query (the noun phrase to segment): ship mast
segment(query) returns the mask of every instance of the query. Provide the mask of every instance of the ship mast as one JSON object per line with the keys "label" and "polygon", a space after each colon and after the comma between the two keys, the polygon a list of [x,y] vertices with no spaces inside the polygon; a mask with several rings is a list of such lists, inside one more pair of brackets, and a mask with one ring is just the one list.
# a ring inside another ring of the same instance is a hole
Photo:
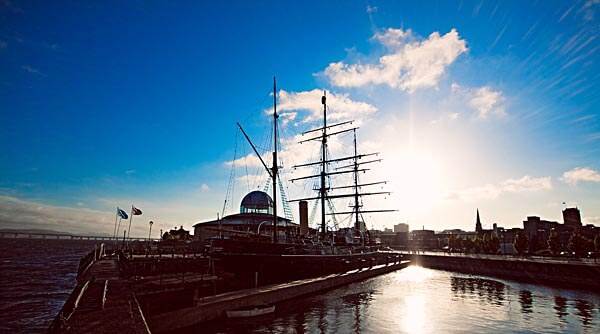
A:
{"label": "ship mast", "polygon": [[[371,210],[367,211],[361,210],[360,198],[363,196],[390,194],[391,193],[386,191],[380,192],[359,192],[359,187],[384,184],[388,181],[359,184],[358,173],[369,171],[360,165],[382,161],[379,159],[363,162],[358,162],[358,159],[369,156],[378,155],[378,153],[358,154],[357,150],[356,127],[348,128],[328,133],[327,129],[345,125],[352,124],[353,120],[331,125],[327,125],[327,116],[326,93],[324,92],[321,101],[323,105],[323,127],[305,131],[302,135],[319,131],[322,133],[318,136],[298,142],[321,141],[321,161],[311,162],[294,166],[294,168],[303,167],[315,166],[319,165],[321,170],[319,174],[300,177],[292,179],[292,182],[300,180],[315,178],[320,177],[320,184],[318,196],[290,200],[289,202],[294,202],[304,200],[317,200],[321,201],[321,230],[324,235],[327,230],[326,219],[326,215],[335,215],[335,212],[326,213],[326,202],[332,199],[341,198],[354,198],[354,204],[351,212],[337,212],[337,214],[351,214],[355,216],[355,221],[354,228],[363,234],[364,224],[360,224],[360,217],[361,213],[392,212],[398,210]],[[327,137],[341,134],[349,131],[354,131],[354,151],[352,156],[333,159],[328,159],[327,152]],[[326,180],[327,176],[347,173],[353,173],[354,179],[353,185],[349,186],[345,186],[327,187]],[[353,160],[351,164],[336,168],[337,171],[327,171],[327,164],[334,162],[348,161]],[[343,189],[345,188],[354,188],[353,193],[329,195],[327,191],[337,189]]]}
{"label": "ship mast", "polygon": [[326,193],[327,191],[325,181],[326,183],[326,167],[327,161],[326,156],[327,148],[326,150],[327,142],[327,126],[326,95],[325,91],[322,97],[323,111],[323,118],[322,143],[321,147],[322,149],[322,162],[320,178],[320,190],[321,212],[321,230],[324,235],[326,232],[326,217],[325,213],[326,197]]}
{"label": "ship mast", "polygon": [[271,177],[272,175],[273,193],[273,242],[276,243],[278,242],[278,233],[277,226],[278,222],[277,211],[277,185],[278,163],[277,155],[278,151],[277,132],[277,118],[278,120],[277,108],[276,78],[274,76],[273,81],[273,119],[274,127],[273,125],[274,137],[274,145],[272,170]]}
{"label": "ship mast", "polygon": [[269,175],[272,179],[273,185],[273,234],[273,242],[278,243],[278,232],[277,227],[278,223],[277,208],[277,186],[278,164],[277,154],[278,152],[277,127],[277,118],[278,120],[277,107],[276,82],[275,76],[273,79],[273,99],[274,105],[273,110],[274,138],[273,161],[271,169],[268,167],[258,151],[258,150],[242,127],[240,123],[236,123],[244,136],[249,143]]}
{"label": "ship mast", "polygon": [[354,188],[355,192],[354,195],[355,225],[355,230],[360,231],[362,236],[362,230],[361,225],[359,221],[359,211],[360,205],[359,207],[358,178],[358,165],[359,167],[358,160],[357,146],[356,135],[356,130],[353,131],[354,147]]}

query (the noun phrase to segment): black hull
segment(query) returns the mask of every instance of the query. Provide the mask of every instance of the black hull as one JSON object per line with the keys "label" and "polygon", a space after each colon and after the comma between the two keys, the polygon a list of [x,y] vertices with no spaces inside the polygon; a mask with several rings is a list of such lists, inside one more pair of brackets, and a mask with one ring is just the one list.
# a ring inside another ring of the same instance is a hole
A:
{"label": "black hull", "polygon": [[402,260],[399,254],[391,252],[375,252],[340,255],[300,255],[266,254],[226,253],[214,254],[215,266],[226,274],[233,275],[232,280],[236,284],[236,288],[248,288],[270,284],[281,283],[296,280],[346,272],[352,270],[368,268],[376,265],[396,263]]}

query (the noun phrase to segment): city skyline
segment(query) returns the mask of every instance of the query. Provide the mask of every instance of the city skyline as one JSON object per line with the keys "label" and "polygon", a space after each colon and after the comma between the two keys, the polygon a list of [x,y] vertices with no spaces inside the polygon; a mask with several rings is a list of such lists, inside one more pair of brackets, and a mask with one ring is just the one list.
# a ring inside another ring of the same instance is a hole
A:
{"label": "city skyline", "polygon": [[[215,219],[225,200],[234,156],[246,165],[236,166],[236,190],[229,204],[233,213],[246,191],[260,187],[260,178],[244,175],[246,169],[256,170],[260,163],[236,135],[236,122],[240,122],[254,139],[261,138],[262,124],[258,120],[272,109],[272,77],[277,76],[280,125],[287,136],[282,142],[282,162],[293,177],[291,166],[311,157],[309,147],[297,145],[298,133],[319,123],[320,97],[327,90],[332,121],[356,119],[360,151],[378,153],[383,160],[364,180],[389,180],[384,188],[393,194],[380,199],[364,199],[370,207],[399,210],[391,214],[366,215],[367,227],[383,230],[399,223],[436,230],[455,228],[471,231],[475,224],[475,213],[478,208],[484,226],[520,227],[528,215],[561,222],[563,207],[579,207],[584,224],[600,224],[600,100],[597,95],[600,4],[596,1],[550,1],[534,4],[470,1],[431,3],[359,2],[247,3],[234,1],[216,4],[180,3],[124,4],[119,2],[38,4],[2,2],[0,14],[4,23],[0,30],[0,110],[2,166],[0,173],[0,228],[43,228],[67,231],[112,233],[116,208],[140,207],[144,213],[133,220],[131,236],[147,236],[149,220],[154,221],[153,232]],[[286,184],[290,199],[305,193],[304,188]],[[341,141],[331,145],[332,154],[341,153],[348,143]]]}

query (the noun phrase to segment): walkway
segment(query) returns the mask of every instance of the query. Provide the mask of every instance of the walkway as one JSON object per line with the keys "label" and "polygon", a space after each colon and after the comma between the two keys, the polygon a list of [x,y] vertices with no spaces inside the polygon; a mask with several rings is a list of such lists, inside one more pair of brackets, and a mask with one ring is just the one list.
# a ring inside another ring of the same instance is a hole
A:
{"label": "walkway", "polygon": [[90,268],[79,278],[78,286],[74,291],[84,291],[79,293],[79,301],[72,314],[68,318],[62,331],[64,333],[150,333],[138,303],[130,286],[130,282],[120,276],[119,262],[115,259],[101,259],[92,264]]}

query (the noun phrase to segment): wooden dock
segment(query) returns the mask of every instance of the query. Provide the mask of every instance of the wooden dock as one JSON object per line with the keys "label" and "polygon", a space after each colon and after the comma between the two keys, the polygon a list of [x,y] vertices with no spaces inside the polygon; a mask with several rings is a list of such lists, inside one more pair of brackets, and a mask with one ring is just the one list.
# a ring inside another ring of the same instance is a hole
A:
{"label": "wooden dock", "polygon": [[49,333],[158,333],[174,330],[221,317],[229,310],[251,305],[265,303],[272,304],[340,286],[406,267],[410,261],[400,261],[399,257],[385,264],[371,265],[361,269],[280,284],[266,285],[251,289],[239,290],[218,294],[215,284],[220,278],[214,275],[214,266],[211,258],[202,255],[159,257],[128,256],[122,252],[108,256],[104,256],[104,248],[100,247],[81,259],[76,286],[64,306],[51,325]]}
{"label": "wooden dock", "polygon": [[71,296],[50,328],[50,333],[123,333],[146,334],[150,333],[141,309],[128,280],[122,277],[119,264],[116,258],[106,258],[95,261],[78,278],[78,283]]}

